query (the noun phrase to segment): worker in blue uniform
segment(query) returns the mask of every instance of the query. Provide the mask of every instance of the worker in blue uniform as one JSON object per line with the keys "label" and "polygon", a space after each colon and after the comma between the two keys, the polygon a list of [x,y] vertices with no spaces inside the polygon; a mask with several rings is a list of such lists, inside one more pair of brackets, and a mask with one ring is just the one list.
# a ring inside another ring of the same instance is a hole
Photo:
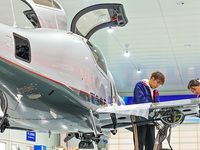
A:
{"label": "worker in blue uniform", "polygon": [[[159,94],[157,90],[155,89],[157,88],[161,85],[163,85],[165,81],[165,77],[162,72],[156,71],[158,72],[153,72],[151,75],[150,80],[146,79],[144,79],[136,84],[135,88],[134,89],[134,95],[133,104],[150,103],[160,102],[159,101]],[[135,150],[144,150],[144,146],[145,148],[145,150],[153,150],[155,138],[155,127],[152,122],[152,124],[140,125],[134,126],[135,129],[133,129],[134,138]],[[136,142],[137,140],[137,144]]]}

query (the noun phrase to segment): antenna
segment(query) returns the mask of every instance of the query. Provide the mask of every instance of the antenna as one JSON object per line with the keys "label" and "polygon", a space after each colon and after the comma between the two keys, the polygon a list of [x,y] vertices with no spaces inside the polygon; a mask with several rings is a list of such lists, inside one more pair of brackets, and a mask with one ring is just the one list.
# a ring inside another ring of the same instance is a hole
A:
{"label": "antenna", "polygon": [[14,1],[10,0],[12,12],[13,18],[13,27],[17,27],[16,21],[14,13],[13,2]]}

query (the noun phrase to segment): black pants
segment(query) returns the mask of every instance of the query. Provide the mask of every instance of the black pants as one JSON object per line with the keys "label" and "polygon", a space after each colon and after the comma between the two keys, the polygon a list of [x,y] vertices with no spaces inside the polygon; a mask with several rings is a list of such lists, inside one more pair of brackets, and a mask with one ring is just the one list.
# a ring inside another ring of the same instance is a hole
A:
{"label": "black pants", "polygon": [[155,138],[155,126],[153,125],[140,125],[142,126],[137,126],[138,140],[138,142],[139,150],[144,150],[143,148],[145,147],[145,150],[149,150],[153,150]]}

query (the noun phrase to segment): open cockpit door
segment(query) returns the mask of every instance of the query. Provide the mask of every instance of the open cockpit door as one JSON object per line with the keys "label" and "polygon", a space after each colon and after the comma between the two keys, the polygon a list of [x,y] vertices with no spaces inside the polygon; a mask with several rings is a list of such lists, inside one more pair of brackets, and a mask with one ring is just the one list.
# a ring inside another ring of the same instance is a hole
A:
{"label": "open cockpit door", "polygon": [[24,11],[24,13],[29,20],[33,25],[36,28],[50,28],[62,30],[67,30],[67,21],[64,9],[54,0],[21,0],[30,7],[30,10],[28,10]]}
{"label": "open cockpit door", "polygon": [[115,4],[107,3],[105,4],[99,4],[91,6],[88,7],[82,10],[73,18],[71,26],[71,30],[72,32],[80,35],[88,39],[90,38],[93,33],[100,29],[107,27],[121,26],[125,26],[127,24],[128,20],[125,14],[125,12],[122,4]]}

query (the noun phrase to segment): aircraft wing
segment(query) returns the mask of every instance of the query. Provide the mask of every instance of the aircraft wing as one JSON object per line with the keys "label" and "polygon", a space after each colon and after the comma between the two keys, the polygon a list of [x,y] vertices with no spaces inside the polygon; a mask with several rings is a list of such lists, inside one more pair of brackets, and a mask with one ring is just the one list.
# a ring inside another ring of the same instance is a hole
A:
{"label": "aircraft wing", "polygon": [[[112,106],[103,108],[96,109],[96,113],[98,113],[101,119],[98,123],[98,125],[102,127],[102,128],[109,129],[113,128],[113,123],[112,118],[110,114],[114,114],[115,118],[114,117],[115,126],[116,128],[120,127],[131,126],[130,116],[132,115],[136,116],[136,119],[135,124],[143,124],[152,123],[152,121],[160,121],[163,123],[168,124],[172,126],[180,124],[184,121],[185,117],[185,116],[197,114],[199,113],[199,108],[200,100],[199,98],[195,98],[193,99],[189,99],[172,101],[156,103],[155,103],[136,104],[132,105]],[[109,122],[108,120],[109,116],[111,118]]]}
{"label": "aircraft wing", "polygon": [[100,108],[97,109],[96,112],[101,113],[113,113],[120,114],[131,115],[140,116],[146,118],[148,118],[150,106],[151,106],[151,103],[144,103],[146,104],[131,105],[127,105],[115,106],[111,106]]}

